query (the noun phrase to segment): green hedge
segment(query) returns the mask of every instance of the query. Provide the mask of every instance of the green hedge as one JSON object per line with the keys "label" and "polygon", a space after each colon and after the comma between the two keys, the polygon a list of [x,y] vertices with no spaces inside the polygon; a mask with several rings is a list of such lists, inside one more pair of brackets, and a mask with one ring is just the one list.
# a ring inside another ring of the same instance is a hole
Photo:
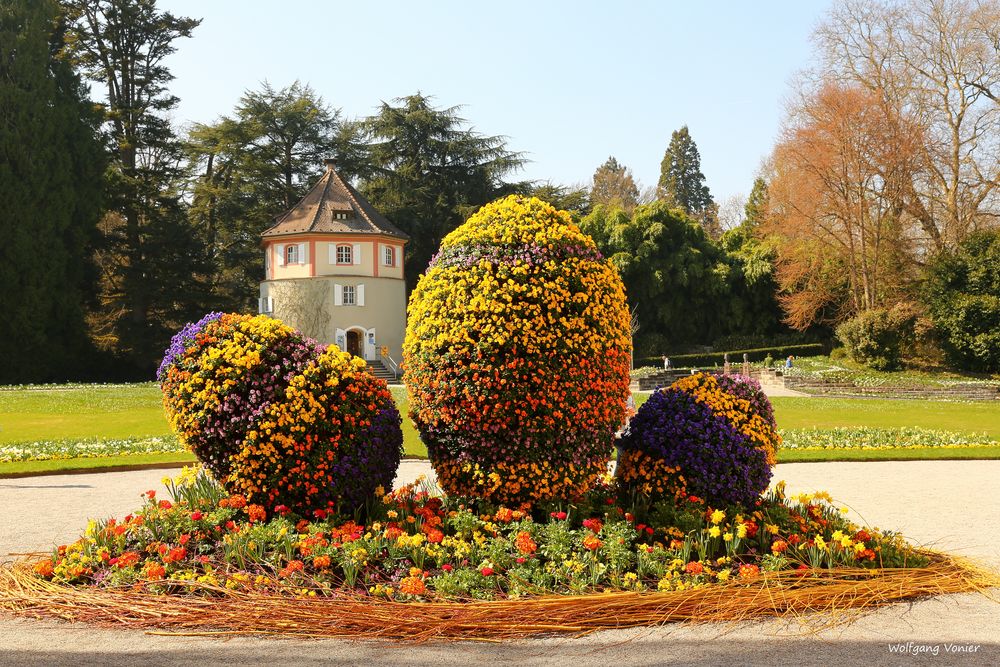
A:
{"label": "green hedge", "polygon": [[[824,354],[825,350],[824,345],[819,343],[812,343],[740,350],[724,351],[697,354],[669,355],[672,367],[681,368],[722,366],[724,362],[724,357],[727,353],[732,364],[742,363],[744,354],[748,354],[749,362],[762,362],[769,354],[774,360],[776,366],[783,365],[784,359],[791,355],[796,357],[815,356]],[[654,357],[636,358],[635,367],[648,366],[663,366],[662,356]]]}

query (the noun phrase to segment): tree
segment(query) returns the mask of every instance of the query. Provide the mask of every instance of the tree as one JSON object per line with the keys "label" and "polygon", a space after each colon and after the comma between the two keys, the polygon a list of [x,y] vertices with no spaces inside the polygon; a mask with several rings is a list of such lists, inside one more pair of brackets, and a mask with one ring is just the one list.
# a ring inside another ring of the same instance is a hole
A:
{"label": "tree", "polygon": [[346,144],[338,110],[329,107],[309,86],[296,82],[277,91],[266,82],[260,91],[245,91],[232,117],[226,116],[209,125],[197,124],[189,132],[185,143],[192,200],[190,218],[208,250],[212,273],[211,287],[217,307],[229,310],[244,310],[251,307],[264,269],[259,234],[270,225],[274,217],[291,207],[322,173],[322,158],[338,159],[338,169],[347,176],[359,171],[354,149]]}
{"label": "tree", "polygon": [[679,208],[689,215],[696,216],[710,211],[713,201],[709,189],[704,183],[705,178],[701,171],[700,156],[696,145],[686,125],[679,130],[673,132],[661,164],[661,170],[658,186],[658,197],[671,205]]}
{"label": "tree", "polygon": [[828,83],[814,92],[807,92],[791,114],[773,155],[774,175],[767,190],[769,214],[765,230],[778,249],[778,279],[788,323],[799,330],[820,322],[839,322],[855,314],[894,303],[908,279],[914,257],[906,233],[907,219],[903,199],[918,167],[915,155],[922,138],[919,127],[864,89]]}
{"label": "tree", "polygon": [[918,221],[923,234],[921,241],[928,253],[951,247],[976,230],[996,226],[1000,175],[996,138],[1000,133],[1000,24],[1000,3],[995,0],[845,0],[835,7],[816,31],[825,73],[834,73],[843,83],[862,86],[899,115],[911,117],[922,128],[924,141],[917,146],[921,166],[905,184],[902,202],[908,214]]}
{"label": "tree", "polygon": [[767,181],[762,177],[757,177],[754,181],[750,194],[745,202],[744,211],[743,224],[753,231],[759,229],[766,219],[769,200]]}
{"label": "tree", "polygon": [[95,278],[90,256],[101,208],[104,156],[98,133],[99,121],[75,71],[63,54],[65,26],[58,4],[51,0],[10,0],[0,5],[0,141],[0,198],[4,208],[0,223],[0,280],[5,287],[0,293],[0,359],[0,383],[38,382],[74,379],[89,370],[83,366],[93,356],[84,321],[84,307]]}
{"label": "tree", "polygon": [[557,185],[547,181],[545,182],[531,184],[523,194],[536,197],[551,204],[558,209],[568,211],[577,222],[591,210],[590,192],[587,187],[579,186],[569,186]]}
{"label": "tree", "polygon": [[442,239],[481,206],[503,195],[524,189],[525,185],[504,182],[504,178],[525,163],[521,154],[508,150],[505,136],[485,136],[465,127],[456,107],[442,109],[432,106],[430,98],[419,93],[382,104],[377,114],[367,119],[363,125],[368,142],[367,155],[370,170],[361,177],[361,193],[385,216],[412,237],[406,248],[406,278],[408,289],[412,289],[436,252]]}
{"label": "tree", "polygon": [[955,249],[942,252],[928,266],[923,293],[936,329],[939,333],[944,350],[958,367],[977,371],[1000,372],[1000,230],[978,232],[971,235]]}
{"label": "tree", "polygon": [[581,221],[581,229],[592,236],[601,250],[617,267],[625,284],[630,308],[639,312],[643,323],[636,344],[641,354],[656,354],[685,343],[710,341],[724,333],[729,333],[726,315],[729,307],[727,291],[730,269],[722,253],[708,238],[698,223],[663,201],[637,207],[631,214],[623,210],[599,206]]}
{"label": "tree", "polygon": [[590,193],[590,201],[593,206],[601,205],[611,208],[619,208],[629,211],[633,210],[639,203],[640,192],[630,169],[619,163],[614,156],[610,156],[594,173]]}
{"label": "tree", "polygon": [[[175,51],[174,41],[189,36],[200,21],[157,10],[155,0],[68,0],[67,5],[72,23],[68,43],[77,63],[92,80],[102,83],[108,98],[102,109],[112,146],[107,189],[110,219],[104,228],[115,232],[104,240],[104,254],[117,260],[104,268],[100,308],[93,319],[119,353],[127,355],[143,372],[153,367],[169,337],[169,333],[200,308],[198,253],[177,254],[195,248],[193,233],[180,211],[180,148],[167,115],[178,101],[166,88],[172,78],[164,60]],[[166,279],[180,277],[180,283],[170,284]]]}

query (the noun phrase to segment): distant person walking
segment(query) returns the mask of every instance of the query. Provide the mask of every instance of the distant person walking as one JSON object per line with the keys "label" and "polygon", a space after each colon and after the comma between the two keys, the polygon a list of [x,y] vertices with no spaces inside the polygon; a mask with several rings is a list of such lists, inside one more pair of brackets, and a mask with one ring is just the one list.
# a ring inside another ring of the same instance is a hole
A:
{"label": "distant person walking", "polygon": [[788,369],[793,368],[793,363],[794,357],[795,356],[789,355],[786,360],[785,364],[785,368]]}
{"label": "distant person walking", "polygon": [[663,366],[664,370],[668,370],[671,368],[671,364],[670,360],[668,356],[664,355],[663,358]]}

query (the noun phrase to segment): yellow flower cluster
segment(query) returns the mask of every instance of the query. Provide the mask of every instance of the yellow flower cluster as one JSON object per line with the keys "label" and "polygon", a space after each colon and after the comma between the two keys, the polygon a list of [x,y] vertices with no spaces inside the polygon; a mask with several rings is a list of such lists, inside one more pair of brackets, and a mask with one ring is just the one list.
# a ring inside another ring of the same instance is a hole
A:
{"label": "yellow flower cluster", "polygon": [[410,396],[412,415],[425,443],[443,489],[450,494],[473,495],[503,502],[530,501],[583,493],[605,471],[614,433],[624,420],[628,391],[631,338],[623,284],[614,267],[600,256],[593,241],[574,225],[568,215],[534,198],[509,197],[484,207],[443,240],[441,250],[411,295],[404,353],[405,380]]}
{"label": "yellow flower cluster", "polygon": [[741,433],[749,438],[766,453],[768,466],[776,465],[776,452],[780,442],[780,436],[775,428],[761,415],[752,408],[751,402],[723,390],[714,376],[704,373],[699,373],[677,380],[671,387],[690,393],[699,402],[707,405],[712,408],[715,414],[725,417],[728,422]]}

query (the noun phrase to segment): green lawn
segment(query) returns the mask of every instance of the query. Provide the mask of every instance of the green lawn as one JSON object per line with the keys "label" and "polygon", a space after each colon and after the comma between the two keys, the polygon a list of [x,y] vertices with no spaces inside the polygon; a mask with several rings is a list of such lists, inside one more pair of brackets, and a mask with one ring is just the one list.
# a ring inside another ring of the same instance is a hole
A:
{"label": "green lawn", "polygon": [[154,383],[124,385],[69,385],[65,387],[36,387],[0,390],[0,443],[88,437],[123,438],[133,436],[165,435],[171,433],[162,409],[160,388]]}
{"label": "green lawn", "polygon": [[980,433],[984,432],[1000,440],[1000,402],[994,401],[970,402],[951,402],[916,400],[856,399],[780,397],[775,397],[772,401],[778,426],[783,429],[812,428],[827,428],[839,426],[867,426],[887,428],[913,426],[943,430]]}
{"label": "green lawn", "polygon": [[[79,385],[64,387],[34,387],[0,390],[0,444],[71,438],[120,438],[162,435],[169,433],[160,402],[159,388],[153,383],[127,385]],[[1000,406],[995,402],[945,402],[866,399],[794,398],[774,398],[773,402],[779,426],[784,429],[866,426],[886,428],[912,426],[972,433],[986,433],[1000,440]],[[917,458],[1000,458],[1000,447],[969,447],[942,449],[930,448],[856,451],[834,450],[780,452],[779,461],[912,459]],[[9,473],[108,467],[122,465],[193,460],[187,454],[173,453],[22,462],[0,463],[0,475]],[[413,457],[426,457],[426,451],[407,415],[409,409],[404,388],[394,387],[392,391],[403,417],[404,454]],[[636,402],[639,406],[648,398],[648,394],[637,394]]]}

